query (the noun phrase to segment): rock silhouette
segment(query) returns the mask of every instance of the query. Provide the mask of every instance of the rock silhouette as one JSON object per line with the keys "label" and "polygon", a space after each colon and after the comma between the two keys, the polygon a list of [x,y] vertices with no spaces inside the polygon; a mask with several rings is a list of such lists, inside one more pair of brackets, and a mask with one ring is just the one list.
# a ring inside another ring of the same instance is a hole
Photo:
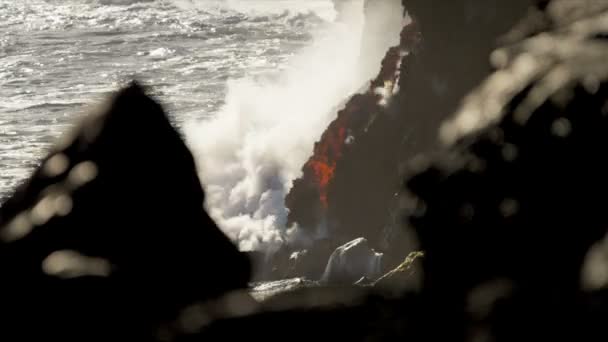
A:
{"label": "rock silhouette", "polygon": [[217,296],[229,290],[246,287],[249,279],[249,262],[218,229],[203,209],[204,196],[191,154],[169,122],[160,105],[146,95],[140,86],[133,84],[117,93],[98,113],[87,116],[83,122],[59,142],[29,179],[0,209],[0,270],[3,285],[2,306],[3,327],[0,331],[3,339],[16,333],[20,340],[27,340],[41,333],[46,339],[71,340],[155,340],[160,322],[171,320],[188,304]]}
{"label": "rock silhouette", "polygon": [[[491,326],[474,333],[491,335],[495,341],[531,338],[591,338],[593,333],[605,336],[594,323],[598,317],[588,315],[597,308],[585,306],[580,284],[584,261],[591,246],[606,234],[607,220],[605,203],[601,200],[608,188],[605,175],[608,169],[603,157],[608,148],[606,111],[608,70],[603,63],[608,53],[608,43],[599,35],[607,27],[600,23],[607,13],[585,12],[585,3],[597,6],[601,1],[577,2],[580,18],[574,19],[571,12],[558,9],[571,7],[572,1],[553,1],[531,12],[536,16],[521,23],[511,37],[521,32],[533,32],[534,22],[551,23],[546,29],[509,44],[491,53],[497,69],[476,91],[466,97],[459,112],[442,126],[441,137],[453,147],[424,170],[408,181],[408,187],[415,196],[416,213],[412,220],[424,252],[424,292],[431,308],[442,308],[442,315],[436,317],[446,329],[438,335],[466,336],[472,332],[461,322],[476,321],[480,315],[491,321]],[[599,307],[607,304],[599,293],[594,293]],[[569,16],[555,18],[556,12]],[[462,306],[468,301],[471,307]]]}

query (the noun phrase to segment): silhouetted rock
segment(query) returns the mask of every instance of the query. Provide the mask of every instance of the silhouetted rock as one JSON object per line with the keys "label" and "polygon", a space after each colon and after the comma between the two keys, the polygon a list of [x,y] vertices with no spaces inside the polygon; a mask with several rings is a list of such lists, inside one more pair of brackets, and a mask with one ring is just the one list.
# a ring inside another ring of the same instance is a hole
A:
{"label": "silhouetted rock", "polygon": [[192,302],[210,299],[229,290],[246,287],[249,277],[249,262],[218,229],[203,209],[204,196],[192,156],[158,104],[145,95],[140,86],[133,84],[117,94],[105,107],[90,115],[55,146],[31,177],[0,209],[0,275],[2,279],[2,340],[16,332],[19,340],[31,340],[39,333],[46,339],[90,341],[95,340],[155,340],[159,322],[173,320],[181,309]]}
{"label": "silhouetted rock", "polygon": [[[387,300],[379,296],[367,295],[369,289],[359,286],[349,287],[313,287],[303,288],[272,297],[261,305],[262,309],[254,314],[240,317],[225,317],[215,320],[210,324],[202,324],[197,332],[185,334],[176,334],[176,341],[221,341],[248,338],[259,338],[265,341],[308,341],[320,338],[329,340],[370,341],[392,341],[396,339],[413,336],[412,332],[416,331],[416,321],[408,317],[418,314],[418,300],[412,297],[396,300]],[[199,322],[206,322],[194,315],[189,318]],[[208,318],[210,310],[202,310],[206,314],[199,317]]]}
{"label": "silhouetted rock", "polygon": [[[608,45],[603,34],[608,31],[608,1],[550,1],[532,13],[533,17],[517,26],[516,30],[532,32],[543,24],[547,28],[520,41],[513,41],[493,52],[491,58],[498,70],[466,98],[456,116],[442,126],[441,136],[451,147],[408,182],[408,188],[415,196],[411,207],[415,208],[412,220],[424,251],[424,293],[429,309],[442,313],[433,318],[443,329],[429,334],[430,340],[439,340],[455,336],[473,339],[478,335],[496,341],[531,339],[553,340],[558,338],[589,340],[596,334],[605,338],[606,332],[596,323],[608,303],[603,295],[582,293],[580,283],[584,260],[592,245],[605,235],[608,224],[605,201],[601,200],[608,192],[608,164],[603,159],[608,150],[606,104],[608,100]],[[601,12],[587,11],[587,6],[605,9]],[[588,297],[596,298],[597,302],[589,307]],[[570,8],[574,13],[559,8]]]}

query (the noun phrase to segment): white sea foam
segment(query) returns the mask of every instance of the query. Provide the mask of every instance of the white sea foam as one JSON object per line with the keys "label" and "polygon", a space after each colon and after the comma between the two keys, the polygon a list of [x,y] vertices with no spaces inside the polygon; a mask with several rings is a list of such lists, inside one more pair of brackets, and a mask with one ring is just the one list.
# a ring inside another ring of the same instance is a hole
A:
{"label": "white sea foam", "polygon": [[[294,51],[308,43],[311,30],[324,26],[323,11],[330,7],[329,0],[297,1],[305,4],[294,6],[290,1],[276,0],[271,11],[267,0],[256,8],[256,0],[230,2],[210,0],[182,1],[32,0],[22,1],[0,0],[0,118],[0,201],[8,196],[15,185],[26,177],[56,137],[66,130],[82,111],[83,104],[99,101],[134,76],[150,86],[154,93],[171,112],[171,118],[178,127],[188,119],[214,116],[226,98],[226,79],[237,79],[246,75],[265,74],[281,69]],[[182,3],[196,4],[195,8],[184,8]]]}

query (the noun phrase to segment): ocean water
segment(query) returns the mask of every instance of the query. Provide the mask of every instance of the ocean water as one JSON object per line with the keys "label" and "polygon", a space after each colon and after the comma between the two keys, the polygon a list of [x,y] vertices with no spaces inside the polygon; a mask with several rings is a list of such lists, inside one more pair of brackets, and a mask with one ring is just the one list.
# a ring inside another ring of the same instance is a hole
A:
{"label": "ocean water", "polygon": [[399,43],[399,32],[407,23],[400,0],[0,0],[0,202],[7,198],[18,183],[26,178],[58,136],[70,128],[87,109],[134,77],[151,87],[152,94],[163,103],[173,124],[183,135],[195,158],[202,184],[206,191],[206,208],[223,232],[243,250],[262,250],[271,253],[290,240],[307,245],[323,234],[323,224],[315,228],[319,233],[309,237],[305,232],[314,230],[287,224],[286,196],[313,151],[314,144],[348,98],[364,88],[377,75],[386,51]]}
{"label": "ocean water", "polygon": [[181,130],[185,123],[214,117],[225,106],[228,80],[269,78],[284,71],[292,57],[311,43],[313,36],[332,27],[336,14],[330,0],[103,0],[0,0],[0,202],[10,195],[12,189],[28,175],[56,138],[68,129],[89,105],[97,103],[107,94],[134,77],[153,87],[153,93],[166,107],[175,126]]}

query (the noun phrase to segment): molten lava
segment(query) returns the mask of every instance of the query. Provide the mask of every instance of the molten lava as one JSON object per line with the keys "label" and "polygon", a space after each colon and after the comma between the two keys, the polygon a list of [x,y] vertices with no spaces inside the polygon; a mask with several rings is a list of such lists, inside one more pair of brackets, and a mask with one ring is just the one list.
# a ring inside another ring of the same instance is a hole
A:
{"label": "molten lava", "polygon": [[286,199],[286,204],[290,209],[289,222],[299,222],[302,226],[316,226],[326,215],[327,211],[331,210],[331,185],[342,158],[348,152],[350,144],[356,144],[357,138],[365,134],[367,128],[384,109],[390,99],[398,92],[401,64],[407,55],[420,40],[420,34],[415,24],[411,23],[402,29],[400,45],[389,49],[383,61],[381,70],[376,78],[372,80],[366,92],[354,95],[346,104],[343,110],[339,111],[335,120],[330,124],[314,147],[313,154],[303,167],[303,176],[295,181],[292,189]]}
{"label": "molten lava", "polygon": [[324,209],[328,209],[328,186],[333,178],[337,163],[342,154],[342,150],[347,138],[346,133],[347,131],[344,117],[339,118],[331,124],[333,129],[328,129],[318,144],[316,144],[313,155],[303,168],[312,170],[319,192],[319,199],[321,204]]}

